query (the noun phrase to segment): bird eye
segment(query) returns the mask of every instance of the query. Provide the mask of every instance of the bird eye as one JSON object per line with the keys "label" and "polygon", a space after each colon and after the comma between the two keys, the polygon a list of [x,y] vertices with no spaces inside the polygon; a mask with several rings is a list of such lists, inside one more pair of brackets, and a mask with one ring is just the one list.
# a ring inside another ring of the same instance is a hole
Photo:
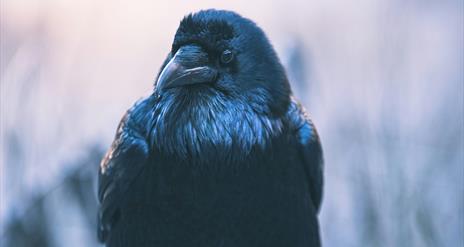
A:
{"label": "bird eye", "polygon": [[234,56],[234,54],[229,50],[224,50],[223,53],[222,53],[220,58],[222,63],[224,64],[228,64],[229,63],[233,60]]}

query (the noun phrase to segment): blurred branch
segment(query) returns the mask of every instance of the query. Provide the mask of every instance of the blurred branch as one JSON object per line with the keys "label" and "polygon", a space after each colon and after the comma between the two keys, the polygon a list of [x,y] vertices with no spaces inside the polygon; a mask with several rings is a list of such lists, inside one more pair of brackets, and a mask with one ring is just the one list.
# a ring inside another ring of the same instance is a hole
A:
{"label": "blurred branch", "polygon": [[[55,210],[62,211],[66,204],[62,202],[70,203],[77,206],[79,210],[76,215],[82,215],[85,220],[85,224],[84,228],[90,234],[89,238],[94,238],[94,232],[96,228],[96,223],[97,205],[95,188],[96,188],[97,169],[103,153],[101,148],[94,147],[89,150],[87,157],[78,158],[72,170],[66,173],[62,180],[55,185],[36,196],[30,198],[27,203],[29,205],[23,213],[19,212],[13,212],[7,222],[2,237],[4,246],[20,247],[39,246],[56,246],[55,234],[61,234],[55,225],[57,221],[71,222],[68,218],[74,216],[70,214],[57,214]],[[65,219],[55,219],[64,215]],[[57,200],[59,205],[54,205]],[[84,245],[89,246],[86,242]]]}

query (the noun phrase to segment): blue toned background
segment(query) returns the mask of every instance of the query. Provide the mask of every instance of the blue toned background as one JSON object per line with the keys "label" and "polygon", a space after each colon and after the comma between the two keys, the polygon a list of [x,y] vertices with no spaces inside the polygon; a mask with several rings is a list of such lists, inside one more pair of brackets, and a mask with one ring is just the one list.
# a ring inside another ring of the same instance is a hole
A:
{"label": "blue toned background", "polygon": [[0,80],[0,170],[1,174],[0,223],[0,246],[97,246],[95,226],[96,214],[96,171],[103,152],[110,144],[120,117],[137,99],[151,92],[154,78],[170,46],[175,31],[182,17],[189,12],[210,7],[233,10],[256,21],[267,33],[285,66],[293,69],[287,71],[295,94],[303,102],[319,129],[325,154],[325,192],[320,217],[323,246],[386,246],[464,246],[464,6],[460,0],[399,1],[395,0],[325,1],[235,1],[229,4],[212,1],[189,3],[182,1],[0,0]]}

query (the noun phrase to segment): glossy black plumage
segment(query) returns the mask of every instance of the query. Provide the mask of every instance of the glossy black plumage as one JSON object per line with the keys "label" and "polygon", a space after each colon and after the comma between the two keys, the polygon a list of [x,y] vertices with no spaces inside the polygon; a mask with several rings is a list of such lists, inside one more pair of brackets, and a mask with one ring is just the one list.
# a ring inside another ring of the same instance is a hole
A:
{"label": "glossy black plumage", "polygon": [[[322,150],[315,128],[300,106],[292,98],[284,70],[266,36],[253,22],[229,11],[207,10],[185,17],[176,34],[171,51],[161,69],[153,94],[135,104],[122,119],[112,146],[103,160],[99,176],[99,239],[110,247],[121,246],[320,246],[317,216],[322,196]],[[221,55],[227,53],[227,60]]]}

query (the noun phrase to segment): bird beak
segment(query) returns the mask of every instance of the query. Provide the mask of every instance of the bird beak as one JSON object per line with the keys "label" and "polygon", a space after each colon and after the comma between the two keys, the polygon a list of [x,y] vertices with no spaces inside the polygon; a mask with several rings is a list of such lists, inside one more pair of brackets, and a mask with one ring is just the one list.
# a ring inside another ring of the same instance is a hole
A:
{"label": "bird beak", "polygon": [[164,68],[158,78],[156,85],[160,90],[189,85],[208,83],[213,82],[216,78],[217,74],[216,70],[207,65],[208,61],[207,53],[202,50],[199,46],[192,45],[188,45],[180,48]]}

